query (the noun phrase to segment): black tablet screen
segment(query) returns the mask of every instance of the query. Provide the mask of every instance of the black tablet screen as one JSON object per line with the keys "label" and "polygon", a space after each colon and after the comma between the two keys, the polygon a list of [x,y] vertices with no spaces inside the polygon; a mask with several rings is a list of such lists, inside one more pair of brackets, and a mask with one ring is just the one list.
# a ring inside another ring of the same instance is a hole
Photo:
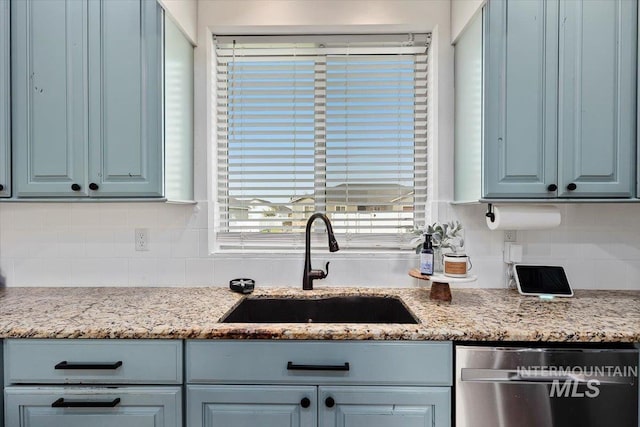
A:
{"label": "black tablet screen", "polygon": [[520,284],[520,288],[523,293],[561,295],[571,295],[572,292],[563,268],[559,266],[544,266],[522,265],[516,265],[516,271]]}

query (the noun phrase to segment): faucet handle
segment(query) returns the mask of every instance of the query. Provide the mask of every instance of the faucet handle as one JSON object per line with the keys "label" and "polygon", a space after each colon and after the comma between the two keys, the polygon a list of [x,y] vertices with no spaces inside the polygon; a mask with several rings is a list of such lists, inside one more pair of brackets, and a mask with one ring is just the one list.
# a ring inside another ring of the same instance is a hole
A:
{"label": "faucet handle", "polygon": [[330,262],[327,262],[325,268],[326,272],[324,272],[323,278],[327,277],[329,273],[329,266]]}
{"label": "faucet handle", "polygon": [[322,279],[326,278],[329,272],[329,262],[327,262],[326,265],[326,272],[321,269],[314,269],[309,272],[309,276],[313,279]]}

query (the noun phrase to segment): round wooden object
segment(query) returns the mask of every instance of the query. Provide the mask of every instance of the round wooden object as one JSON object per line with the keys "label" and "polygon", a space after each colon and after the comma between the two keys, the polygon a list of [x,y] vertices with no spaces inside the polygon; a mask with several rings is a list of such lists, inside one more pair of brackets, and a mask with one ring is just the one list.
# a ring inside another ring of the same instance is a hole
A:
{"label": "round wooden object", "polygon": [[444,276],[438,275],[422,275],[418,269],[412,269],[408,272],[410,276],[423,280],[427,280],[432,282],[430,292],[430,299],[437,301],[450,302],[452,299],[449,283],[443,280]]}
{"label": "round wooden object", "polygon": [[476,280],[476,276],[470,275],[464,278],[457,278],[445,276],[441,274],[428,275],[424,275],[420,273],[419,269],[416,268],[409,270],[409,275],[418,279],[431,281],[430,300],[450,302],[452,298],[450,288],[450,283],[461,282],[471,282]]}

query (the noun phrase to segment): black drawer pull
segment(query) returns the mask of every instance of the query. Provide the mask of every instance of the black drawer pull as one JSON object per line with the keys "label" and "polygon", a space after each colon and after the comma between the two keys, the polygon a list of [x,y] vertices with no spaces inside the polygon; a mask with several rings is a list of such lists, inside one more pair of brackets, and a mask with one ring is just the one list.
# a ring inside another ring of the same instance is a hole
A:
{"label": "black drawer pull", "polygon": [[287,364],[287,370],[299,370],[322,371],[350,371],[350,366],[348,362],[346,362],[342,365],[303,365],[295,364],[290,361]]}
{"label": "black drawer pull", "polygon": [[94,363],[86,362],[74,363],[70,363],[66,361],[62,361],[55,365],[55,369],[59,370],[63,369],[68,370],[113,370],[117,369],[123,365],[123,361],[119,361],[112,363]]}
{"label": "black drawer pull", "polygon": [[121,401],[120,397],[110,401],[65,401],[64,398],[60,398],[51,404],[51,407],[58,408],[103,408],[116,407]]}

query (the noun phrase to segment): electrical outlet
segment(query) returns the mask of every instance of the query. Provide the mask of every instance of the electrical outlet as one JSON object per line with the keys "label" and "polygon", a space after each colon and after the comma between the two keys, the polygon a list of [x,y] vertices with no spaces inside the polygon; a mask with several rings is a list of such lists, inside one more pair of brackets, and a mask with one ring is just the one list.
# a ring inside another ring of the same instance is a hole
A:
{"label": "electrical outlet", "polygon": [[149,251],[149,229],[140,229],[135,229],[135,234],[134,238],[135,242],[135,251]]}
{"label": "electrical outlet", "polygon": [[505,230],[504,233],[504,242],[516,242],[517,240],[517,232],[514,230]]}

